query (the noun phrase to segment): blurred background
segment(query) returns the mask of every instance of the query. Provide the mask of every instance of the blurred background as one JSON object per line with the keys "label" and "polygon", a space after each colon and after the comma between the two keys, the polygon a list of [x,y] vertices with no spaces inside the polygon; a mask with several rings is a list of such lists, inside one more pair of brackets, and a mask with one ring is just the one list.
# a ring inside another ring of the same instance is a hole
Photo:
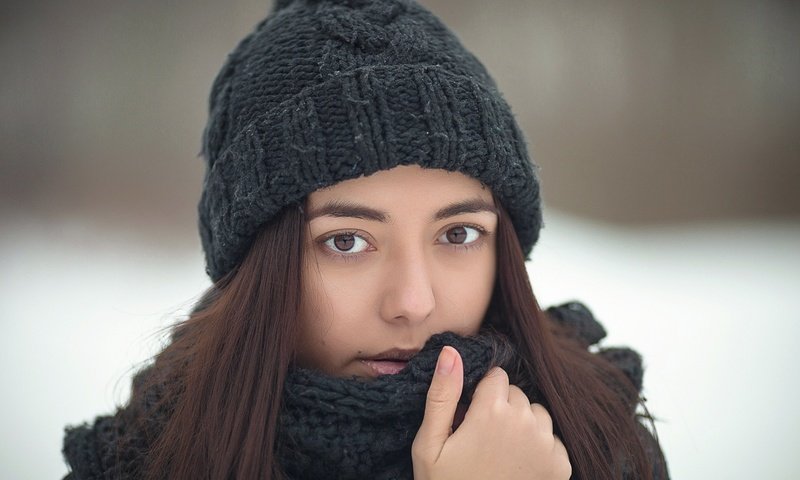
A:
{"label": "blurred background", "polygon": [[[793,352],[800,329],[795,303],[800,281],[800,5],[793,1],[623,1],[423,0],[487,66],[494,76],[526,134],[543,183],[546,225],[528,268],[542,306],[578,298],[587,304],[610,332],[605,345],[628,344],[641,351],[646,361],[645,390],[674,478],[799,479],[800,395]],[[160,348],[164,338],[158,330],[183,317],[207,285],[195,219],[204,166],[198,155],[211,82],[229,52],[269,10],[269,0],[2,2],[0,6],[0,317],[0,382],[7,392],[1,397],[0,478],[59,478],[67,472],[60,453],[63,425],[85,422],[126,402],[131,372]]]}

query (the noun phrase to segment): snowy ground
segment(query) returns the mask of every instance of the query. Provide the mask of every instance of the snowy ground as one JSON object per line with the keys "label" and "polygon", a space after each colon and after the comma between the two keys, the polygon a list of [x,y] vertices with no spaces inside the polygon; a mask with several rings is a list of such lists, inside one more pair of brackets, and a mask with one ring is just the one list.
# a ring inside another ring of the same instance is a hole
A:
{"label": "snowy ground", "polygon": [[[657,425],[674,479],[800,479],[800,411],[800,386],[792,353],[800,332],[796,300],[800,287],[800,221],[747,223],[674,228],[620,229],[551,213],[529,267],[534,288],[543,307],[576,298],[587,304],[610,332],[605,345],[630,345],[640,351],[646,360],[645,390],[650,410],[662,420]],[[158,330],[185,312],[207,284],[198,244],[179,250],[146,243],[134,232],[109,232],[77,220],[43,223],[25,219],[3,219],[0,225],[0,347],[1,421],[0,479],[60,478],[66,471],[60,452],[63,425],[83,422],[124,402],[128,394],[130,370],[160,348]]]}

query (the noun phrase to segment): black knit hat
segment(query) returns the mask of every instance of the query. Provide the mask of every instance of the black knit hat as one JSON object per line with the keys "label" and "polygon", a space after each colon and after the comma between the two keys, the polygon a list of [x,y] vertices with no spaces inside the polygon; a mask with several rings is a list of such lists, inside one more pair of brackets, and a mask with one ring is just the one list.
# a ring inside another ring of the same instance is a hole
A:
{"label": "black knit hat", "polygon": [[203,140],[203,155],[208,164],[199,208],[199,227],[206,258],[206,271],[215,282],[241,262],[259,228],[286,206],[298,202],[316,189],[406,163],[461,172],[486,184],[509,213],[525,255],[529,255],[541,228],[539,185],[522,134],[511,111],[484,66],[460,44],[457,38],[438,18],[412,0],[278,0],[272,11],[230,54],[214,82],[210,97],[210,113]]}

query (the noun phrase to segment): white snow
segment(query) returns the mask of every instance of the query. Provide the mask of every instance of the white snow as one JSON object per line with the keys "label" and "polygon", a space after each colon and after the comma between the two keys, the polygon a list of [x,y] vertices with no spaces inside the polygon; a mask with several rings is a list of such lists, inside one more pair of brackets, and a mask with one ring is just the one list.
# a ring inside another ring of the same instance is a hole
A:
{"label": "white snow", "polygon": [[[649,228],[623,228],[590,222],[548,211],[546,225],[528,268],[541,306],[545,307],[575,298],[587,304],[610,333],[603,345],[628,345],[638,350],[646,361],[645,388],[649,408],[660,420],[657,425],[673,479],[800,479],[800,459],[795,451],[800,442],[800,393],[792,351],[800,331],[796,298],[800,287],[800,221],[770,221]],[[1,420],[0,478],[61,478],[67,471],[60,454],[63,426],[91,420],[95,415],[110,412],[127,398],[132,370],[161,348],[159,330],[183,316],[208,284],[198,241],[183,248],[160,247],[136,232],[109,231],[76,218],[47,222],[13,217],[0,223],[0,348]]]}

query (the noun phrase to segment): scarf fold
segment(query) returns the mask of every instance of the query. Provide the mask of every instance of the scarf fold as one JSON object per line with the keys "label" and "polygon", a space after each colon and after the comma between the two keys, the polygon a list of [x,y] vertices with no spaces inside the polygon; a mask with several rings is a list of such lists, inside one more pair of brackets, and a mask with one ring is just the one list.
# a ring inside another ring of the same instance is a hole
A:
{"label": "scarf fold", "polygon": [[[410,448],[423,417],[427,393],[439,353],[446,344],[458,349],[464,364],[464,384],[461,403],[467,405],[478,382],[491,367],[500,366],[508,372],[511,382],[521,388],[532,402],[541,400],[533,379],[520,375],[523,370],[510,342],[501,334],[487,330],[474,337],[464,337],[448,332],[432,336],[401,372],[369,380],[336,378],[319,372],[300,368],[291,369],[287,376],[278,432],[278,457],[290,480],[347,479],[408,480],[413,478]],[[93,423],[66,428],[63,453],[73,472],[65,478],[79,480],[140,479],[150,440],[170,415],[159,406],[159,391],[147,391],[138,398],[139,405],[130,405],[113,415],[98,416]],[[572,302],[547,309],[550,318],[562,327],[567,334],[586,346],[597,343],[606,333],[583,304]],[[641,387],[641,359],[635,351],[628,349],[600,349],[597,353],[620,367],[636,386]],[[145,409],[152,432],[134,430],[130,420],[133,407]],[[153,373],[153,366],[139,372],[134,378],[134,391]]]}
{"label": "scarf fold", "polygon": [[286,381],[279,434],[281,441],[279,452],[281,463],[290,478],[300,480],[322,479],[345,480],[365,479],[388,480],[412,479],[411,445],[422,422],[428,388],[431,382],[439,352],[447,344],[457,349],[464,363],[464,384],[461,403],[468,404],[476,385],[492,366],[512,367],[507,363],[516,357],[505,338],[496,333],[465,337],[447,332],[432,336],[399,374],[380,376],[372,380],[336,378],[319,372],[299,368],[291,370]]}

